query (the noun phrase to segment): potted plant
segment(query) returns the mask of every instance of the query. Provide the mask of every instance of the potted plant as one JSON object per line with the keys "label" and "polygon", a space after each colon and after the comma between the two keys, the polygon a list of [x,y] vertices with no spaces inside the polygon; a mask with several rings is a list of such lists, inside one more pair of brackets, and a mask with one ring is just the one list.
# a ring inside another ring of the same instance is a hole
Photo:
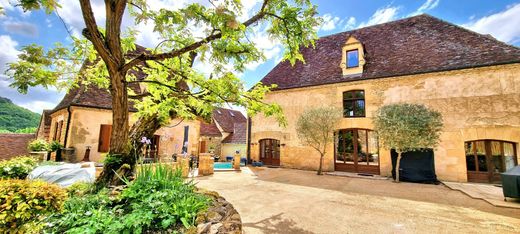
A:
{"label": "potted plant", "polygon": [[62,158],[62,152],[63,146],[60,142],[56,141],[52,141],[49,145],[50,152],[56,152],[56,156],[55,161],[60,162],[58,161],[63,161]]}
{"label": "potted plant", "polygon": [[44,160],[47,154],[49,149],[49,145],[45,140],[41,139],[35,139],[28,144],[28,150],[30,151],[30,155],[32,155],[38,157],[39,160]]}

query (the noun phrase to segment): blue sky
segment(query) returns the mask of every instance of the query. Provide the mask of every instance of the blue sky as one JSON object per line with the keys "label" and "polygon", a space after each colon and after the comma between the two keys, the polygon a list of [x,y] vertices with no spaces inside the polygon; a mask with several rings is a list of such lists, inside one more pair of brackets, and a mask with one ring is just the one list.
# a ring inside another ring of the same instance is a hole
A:
{"label": "blue sky", "polygon": [[[318,11],[325,21],[317,33],[322,36],[370,25],[382,23],[423,13],[426,13],[484,34],[490,34],[500,40],[520,47],[520,0],[395,0],[391,1],[379,0],[313,0],[314,4],[318,5]],[[17,0],[0,0],[0,4],[5,10],[5,15],[0,17],[0,96],[8,97],[17,104],[39,113],[44,109],[51,109],[63,98],[64,92],[52,89],[32,88],[27,95],[20,94],[15,90],[8,87],[9,80],[3,73],[6,67],[5,63],[14,61],[19,50],[22,46],[33,43],[48,47],[57,42],[67,43],[68,34],[63,24],[66,23],[75,35],[82,29],[83,25],[78,3],[74,0],[58,0],[63,7],[59,10],[64,22],[54,15],[47,15],[42,12],[24,13],[19,9],[11,5]],[[283,49],[280,45],[266,37],[260,28],[254,36],[254,40],[265,53],[267,60],[260,63],[250,64],[245,72],[240,74],[248,87],[257,82],[274,67],[279,60]],[[142,25],[136,28],[142,32],[137,38],[138,43],[148,46],[153,46],[157,41],[149,27]],[[154,7],[178,7],[189,0],[153,0]],[[244,6],[244,17],[254,12],[259,5],[260,0],[242,0]],[[95,12],[103,12],[103,5],[101,0],[93,0],[93,7]],[[127,17],[123,24],[130,25],[132,21]],[[104,17],[101,13],[97,20],[102,21]],[[199,63],[198,68],[204,70],[203,64]],[[204,3],[208,1],[198,0]]]}

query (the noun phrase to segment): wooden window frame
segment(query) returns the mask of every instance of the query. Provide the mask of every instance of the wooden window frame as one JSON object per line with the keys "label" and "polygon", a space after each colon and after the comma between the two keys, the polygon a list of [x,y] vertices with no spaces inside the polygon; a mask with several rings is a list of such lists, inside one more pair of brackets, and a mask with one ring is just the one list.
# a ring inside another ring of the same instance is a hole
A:
{"label": "wooden window frame", "polygon": [[[366,108],[365,91],[363,90],[351,90],[343,92],[342,98],[343,100],[343,117],[346,118],[362,118],[366,117]],[[360,115],[356,115],[356,102],[362,100],[363,102],[363,107],[362,114]],[[346,102],[347,102],[351,103],[353,111],[353,115],[352,116],[348,115],[347,116],[346,107]],[[355,93],[360,92],[364,93],[362,98],[356,97]],[[353,93],[352,98],[345,98],[345,94],[347,94],[348,93]]]}

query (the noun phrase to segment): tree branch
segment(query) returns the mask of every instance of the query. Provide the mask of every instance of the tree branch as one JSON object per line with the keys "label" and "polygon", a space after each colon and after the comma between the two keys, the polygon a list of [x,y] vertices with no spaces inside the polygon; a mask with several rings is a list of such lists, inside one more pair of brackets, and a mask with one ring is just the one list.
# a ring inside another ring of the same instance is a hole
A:
{"label": "tree branch", "polygon": [[[123,67],[122,71],[127,71],[134,66],[144,61],[151,60],[162,60],[177,57],[183,54],[197,49],[203,45],[207,43],[218,39],[222,37],[222,32],[217,32],[219,33],[212,34],[201,40],[179,49],[164,53],[154,54],[147,54],[143,53],[127,63]],[[259,12],[249,19],[242,24],[247,27],[257,22],[261,19],[266,15],[265,9],[269,0],[264,0],[263,4]]]}
{"label": "tree branch", "polygon": [[114,58],[113,58],[105,44],[102,36],[98,29],[98,28],[91,5],[90,0],[80,0],[80,4],[84,20],[86,27],[86,31],[89,35],[85,35],[87,39],[89,39],[93,44],[100,57],[105,61],[107,65],[109,64],[114,65]]}

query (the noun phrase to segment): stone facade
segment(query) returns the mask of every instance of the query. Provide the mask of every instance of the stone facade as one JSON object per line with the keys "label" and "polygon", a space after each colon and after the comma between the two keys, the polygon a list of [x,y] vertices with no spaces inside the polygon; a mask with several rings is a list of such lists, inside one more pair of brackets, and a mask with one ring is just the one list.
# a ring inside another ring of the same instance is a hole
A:
{"label": "stone facade", "polygon": [[[90,147],[90,160],[99,162],[103,160],[105,153],[98,151],[100,129],[102,124],[112,125],[112,111],[106,109],[72,106],[70,109],[71,116],[68,137],[67,135],[66,147],[73,147],[75,151],[76,160],[81,160],[83,157],[87,148]],[[181,154],[182,150],[184,135],[184,127],[189,125],[188,144],[188,153],[197,154],[198,150],[199,128],[199,121],[182,121],[179,119],[173,119],[170,123],[156,132],[160,137],[158,155],[162,158],[167,158],[171,157],[173,153]],[[56,129],[57,123],[63,120],[63,125],[60,139],[60,143],[65,144],[66,128],[69,114],[67,108],[51,113],[51,123],[50,132],[48,140],[52,141],[57,134]],[[136,117],[131,114],[130,119],[130,125],[136,121]]]}
{"label": "stone facade", "polygon": [[[439,180],[466,182],[467,178],[464,143],[471,140],[488,139],[509,141],[517,144],[516,155],[520,155],[520,96],[520,63],[513,64],[466,69],[375,79],[364,79],[347,82],[273,91],[266,96],[266,101],[278,103],[283,109],[289,125],[285,128],[280,127],[274,119],[258,115],[252,118],[251,137],[251,156],[253,160],[259,160],[259,140],[268,138],[280,140],[280,159],[282,167],[316,170],[319,162],[319,154],[311,148],[302,146],[295,131],[295,125],[298,118],[305,109],[321,106],[334,106],[342,109],[342,93],[351,90],[365,90],[366,117],[358,118],[343,118],[339,124],[338,129],[358,128],[373,129],[372,119],[376,110],[382,105],[394,103],[414,103],[423,104],[442,113],[444,124],[440,145],[435,149],[435,168]],[[391,174],[390,150],[380,148],[380,174],[385,176]],[[331,143],[325,157],[324,171],[334,171],[334,147]]]}

